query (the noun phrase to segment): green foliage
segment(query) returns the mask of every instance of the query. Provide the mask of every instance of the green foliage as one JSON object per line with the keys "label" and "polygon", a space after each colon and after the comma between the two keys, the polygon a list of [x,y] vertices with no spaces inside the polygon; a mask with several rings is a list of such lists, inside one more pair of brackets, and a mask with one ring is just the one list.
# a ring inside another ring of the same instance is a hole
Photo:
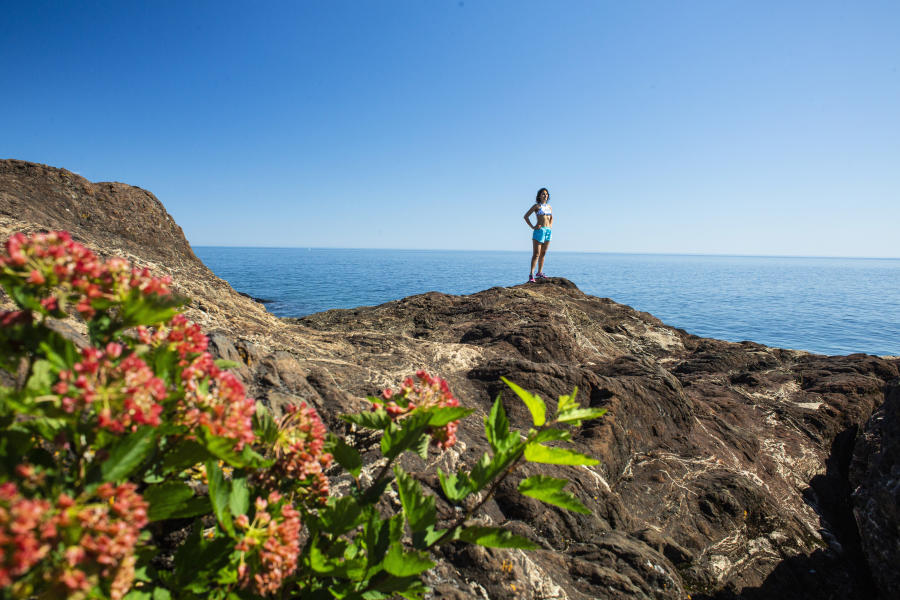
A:
{"label": "green foliage", "polygon": [[[561,446],[573,440],[568,428],[601,416],[605,410],[580,407],[574,393],[560,398],[552,421],[541,397],[503,379],[530,412],[532,424],[525,432],[512,429],[499,395],[483,422],[490,449],[473,464],[448,474],[437,468],[440,489],[436,494],[396,463],[403,454],[424,459],[453,445],[457,422],[474,412],[458,404],[444,381],[422,373],[406,381],[400,391],[369,399],[373,410],[341,417],[346,423],[380,434],[380,458],[367,473],[359,450],[335,435],[325,433],[319,417],[307,406],[277,418],[266,407],[246,400],[238,384],[220,371],[237,365],[205,355],[205,337],[177,311],[186,301],[167,292],[166,283],[113,264],[105,265],[62,236],[48,235],[16,240],[32,263],[0,257],[0,284],[22,311],[0,314],[0,367],[8,371],[16,385],[0,388],[0,484],[14,484],[0,499],[0,534],[12,528],[17,508],[37,501],[48,520],[69,511],[90,510],[118,519],[134,532],[122,555],[87,558],[76,566],[86,574],[85,598],[110,597],[118,570],[100,566],[133,562],[136,585],[124,596],[129,600],[168,600],[172,598],[256,599],[261,596],[364,599],[425,596],[422,574],[434,566],[430,552],[441,543],[462,542],[497,548],[534,549],[538,545],[501,527],[479,525],[479,510],[523,462],[592,466],[596,460]],[[57,594],[65,547],[78,545],[79,529],[60,524],[60,537],[42,541],[52,550],[22,571],[0,594],[25,597]],[[565,488],[566,480],[536,474],[518,483],[521,494],[579,514],[589,510]],[[92,347],[83,350],[46,325],[48,320],[77,313],[85,320]],[[51,263],[59,254],[41,255],[40,244],[56,244],[81,259],[71,260],[82,279],[60,280]],[[153,565],[163,536],[182,528],[189,532],[164,570]],[[341,469],[351,477],[349,492],[328,495],[328,477],[340,477]],[[383,498],[391,487],[400,499],[400,511],[385,512]],[[451,518],[438,519],[439,494],[456,509]],[[214,419],[236,405],[246,410],[230,419]],[[11,257],[19,250],[12,241],[8,245]],[[81,382],[79,375],[102,374]]]}
{"label": "green foliage", "polygon": [[565,509],[584,514],[590,514],[589,510],[576,498],[571,494],[561,490],[568,482],[568,480],[539,475],[535,475],[520,482],[518,489],[522,494]]}

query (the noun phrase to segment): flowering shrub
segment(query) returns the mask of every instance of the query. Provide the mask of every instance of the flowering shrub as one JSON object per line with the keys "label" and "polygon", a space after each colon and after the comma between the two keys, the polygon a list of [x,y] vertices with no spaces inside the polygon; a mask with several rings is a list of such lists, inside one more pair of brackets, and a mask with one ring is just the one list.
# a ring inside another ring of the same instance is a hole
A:
{"label": "flowering shrub", "polygon": [[62,409],[70,414],[76,411],[92,410],[96,412],[98,425],[115,433],[137,430],[138,425],[158,426],[160,422],[159,416],[163,409],[161,404],[167,393],[165,384],[136,354],[131,354],[116,364],[115,360],[122,356],[124,346],[111,341],[103,351],[90,347],[81,350],[82,360],[74,365],[72,370],[64,370],[59,373],[59,379],[52,389],[59,396]]}
{"label": "flowering shrub", "polygon": [[[416,374],[416,381],[409,377],[404,380],[401,388],[396,392],[389,388],[382,391],[382,397],[385,401],[384,408],[394,421],[399,420],[413,413],[417,408],[422,409],[452,407],[459,407],[459,402],[453,396],[446,381],[440,378],[431,376],[421,369]],[[439,427],[428,427],[427,432],[431,437],[431,442],[440,449],[446,449],[452,446],[456,441],[457,421],[452,421]],[[383,405],[379,402],[372,402],[372,409],[377,410]]]}
{"label": "flowering shrub", "polygon": [[[327,430],[315,409],[302,402],[277,417],[246,396],[242,383],[208,352],[208,337],[182,314],[167,278],[157,278],[117,257],[103,261],[63,231],[28,236],[13,234],[0,258],[0,284],[18,308],[0,313],[0,366],[8,372],[0,389],[0,589],[3,597],[151,599],[295,597],[344,598],[420,598],[425,591],[420,575],[434,565],[428,554],[436,545],[458,541],[498,547],[533,548],[533,543],[500,528],[473,526],[471,519],[522,460],[555,464],[595,464],[591,458],[544,442],[570,440],[563,426],[602,416],[603,410],[579,407],[573,395],[560,397],[553,422],[547,423],[544,401],[507,381],[531,412],[534,426],[525,433],[511,431],[499,397],[484,422],[490,449],[472,469],[438,474],[444,498],[458,509],[450,521],[438,522],[435,499],[395,463],[403,453],[443,452],[455,444],[458,421],[471,413],[455,399],[446,381],[422,371],[370,400],[371,411],[342,416],[348,424],[380,432],[381,464],[365,479],[360,452]],[[583,512],[588,509],[562,489],[566,480],[535,475],[520,482],[519,492],[566,509]],[[51,320],[71,316],[85,320],[89,345],[80,348],[49,325]],[[376,506],[390,485],[402,501],[399,513],[384,515]],[[349,492],[335,496],[328,480],[344,472],[352,479]],[[178,548],[162,550],[165,538],[177,531]]]}

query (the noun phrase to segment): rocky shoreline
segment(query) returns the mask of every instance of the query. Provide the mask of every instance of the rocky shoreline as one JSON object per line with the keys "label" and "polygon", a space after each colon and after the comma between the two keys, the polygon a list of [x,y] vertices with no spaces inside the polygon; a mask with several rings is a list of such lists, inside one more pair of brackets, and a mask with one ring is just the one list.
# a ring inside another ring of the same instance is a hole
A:
{"label": "rocky shoreline", "polygon": [[[177,292],[193,298],[187,315],[208,330],[217,355],[241,363],[237,370],[254,397],[276,408],[299,398],[313,404],[333,431],[353,436],[337,416],[366,406],[363,398],[422,368],[447,378],[459,398],[478,412],[460,425],[459,444],[440,459],[445,468],[483,453],[480,419],[502,387],[501,375],[552,400],[578,385],[580,398],[610,412],[575,436],[579,450],[602,460],[597,468],[531,468],[571,479],[573,492],[592,510],[591,516],[563,513],[517,494],[512,481],[488,504],[487,517],[539,542],[543,549],[529,553],[447,545],[429,582],[438,598],[845,598],[889,597],[897,583],[896,564],[900,556],[898,380],[900,359],[860,355],[828,357],[745,342],[737,344],[694,336],[611,300],[584,295],[572,282],[558,278],[524,286],[494,288],[463,297],[431,292],[372,307],[328,311],[300,319],[280,320],[215,276],[195,256],[179,227],[152,193],[119,183],[92,183],[63,169],[19,161],[0,161],[0,237],[16,231],[63,229],[102,255],[117,254],[173,277]],[[439,496],[440,486],[425,475],[423,465],[410,458],[406,466]],[[518,403],[505,404],[514,425],[523,426],[527,418]]]}

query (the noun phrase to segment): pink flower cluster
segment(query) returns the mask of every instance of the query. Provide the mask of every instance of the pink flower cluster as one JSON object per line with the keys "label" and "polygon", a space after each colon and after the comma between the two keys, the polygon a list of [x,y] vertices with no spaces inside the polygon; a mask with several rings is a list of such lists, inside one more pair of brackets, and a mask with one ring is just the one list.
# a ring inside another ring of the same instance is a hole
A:
{"label": "pink flower cluster", "polygon": [[277,592],[281,587],[285,578],[289,576],[296,570],[300,545],[299,537],[301,526],[300,513],[277,492],[273,491],[266,498],[258,497],[255,502],[255,515],[252,523],[246,515],[239,515],[235,520],[235,526],[244,532],[235,549],[241,554],[238,569],[239,582],[242,588],[248,588],[262,597]]}
{"label": "pink flower cluster", "polygon": [[[459,402],[452,394],[447,383],[444,379],[432,376],[423,370],[418,370],[415,379],[407,376],[399,390],[385,389],[382,393],[382,397],[385,401],[384,407],[393,420],[403,418],[417,408],[454,407],[459,406]],[[446,449],[455,444],[458,421],[453,421],[443,426],[430,428],[431,443],[441,449]],[[373,403],[373,410],[381,407],[381,403]]]}
{"label": "pink flower cluster", "polygon": [[8,482],[0,485],[0,588],[10,586],[15,578],[22,576],[47,555],[51,548],[49,541],[55,536],[55,530],[50,522],[50,503],[42,499],[28,499],[23,497],[14,483]]}
{"label": "pink flower cluster", "polygon": [[89,591],[101,579],[109,581],[112,599],[119,600],[130,589],[134,575],[134,550],[141,530],[147,523],[147,505],[131,482],[116,486],[105,482],[95,491],[99,501],[82,504],[62,493],[54,505],[44,499],[26,499],[12,482],[0,484],[0,587],[8,587],[56,550],[61,550],[52,564],[43,565],[43,580],[52,587],[60,587],[66,594]]}
{"label": "pink flower cluster", "polygon": [[148,504],[136,491],[134,483],[124,483],[118,486],[104,482],[95,493],[102,501],[81,506],[70,500],[64,506],[63,495],[57,504],[64,509],[58,518],[58,526],[69,528],[67,541],[75,541],[65,549],[65,567],[60,579],[70,590],[88,590],[92,585],[90,574],[96,573],[102,579],[111,579],[111,597],[115,600],[123,597],[130,588],[133,581],[135,560],[134,551],[141,530],[148,522],[147,512]]}
{"label": "pink flower cluster", "polygon": [[81,244],[73,241],[66,231],[26,235],[19,233],[13,234],[6,243],[6,256],[0,256],[0,274],[7,280],[13,280],[29,284],[37,295],[42,296],[41,305],[47,312],[64,311],[68,303],[75,304],[75,310],[85,318],[91,318],[96,312],[95,302],[122,301],[134,290],[146,295],[166,296],[170,294],[170,278],[153,278],[147,269],[132,268],[128,262],[120,258],[114,258],[104,263],[92,252]]}
{"label": "pink flower cluster", "polygon": [[190,354],[198,354],[206,351],[209,343],[207,336],[203,333],[200,326],[190,321],[182,314],[177,314],[167,323],[152,331],[143,326],[137,327],[138,338],[142,343],[154,346],[167,345],[178,353],[183,361]]}
{"label": "pink flower cluster", "polygon": [[91,347],[83,349],[81,362],[75,364],[72,371],[62,371],[53,390],[62,397],[62,408],[69,413],[90,409],[98,414],[98,425],[116,433],[136,430],[138,425],[158,426],[163,408],[161,404],[167,394],[165,383],[135,354],[130,354],[118,362],[126,347],[111,341],[104,351]]}
{"label": "pink flower cluster", "polygon": [[191,427],[204,426],[214,435],[235,440],[235,450],[241,450],[245,445],[255,442],[255,435],[252,428],[256,407],[255,401],[245,396],[243,385],[234,374],[219,369],[209,353],[205,352],[192,359],[183,370],[181,375],[184,388],[184,398],[179,402],[176,419],[179,423]]}
{"label": "pink flower cluster", "polygon": [[276,486],[285,482],[289,483],[293,491],[299,493],[301,498],[310,504],[325,504],[329,494],[329,483],[324,471],[330,467],[333,459],[331,454],[324,452],[326,429],[317,412],[304,402],[289,406],[279,422],[279,434],[273,445],[275,456],[275,463],[260,475],[261,484]]}

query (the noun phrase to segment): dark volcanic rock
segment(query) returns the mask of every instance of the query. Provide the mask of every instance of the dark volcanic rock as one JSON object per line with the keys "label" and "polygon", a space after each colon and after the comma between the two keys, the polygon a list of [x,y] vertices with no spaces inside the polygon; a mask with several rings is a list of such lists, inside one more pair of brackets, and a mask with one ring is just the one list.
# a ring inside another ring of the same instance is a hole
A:
{"label": "dark volcanic rock", "polygon": [[862,545],[881,597],[887,599],[900,590],[900,514],[900,382],[894,382],[882,407],[874,414],[857,443],[851,467],[850,477],[853,487],[853,511],[859,530]]}
{"label": "dark volcanic rock", "polygon": [[[172,275],[179,289],[194,298],[188,315],[210,331],[213,352],[242,364],[237,370],[253,396],[275,409],[302,399],[316,406],[331,429],[351,435],[337,415],[367,406],[364,399],[421,368],[445,377],[463,403],[477,411],[460,425],[459,444],[432,462],[447,469],[475,461],[486,450],[481,419],[499,392],[514,426],[528,427],[528,411],[500,383],[501,375],[539,393],[553,409],[557,396],[578,387],[581,401],[608,409],[607,416],[580,429],[574,439],[579,449],[603,460],[595,469],[530,465],[521,476],[542,472],[571,479],[570,489],[593,511],[591,515],[572,515],[517,494],[517,481],[507,481],[486,508],[485,521],[502,524],[537,541],[543,549],[529,553],[451,545],[441,549],[439,565],[428,577],[436,597],[447,598],[713,598],[868,598],[873,580],[859,548],[874,553],[873,567],[889,574],[897,558],[895,473],[873,424],[866,432],[867,453],[858,449],[856,511],[864,530],[862,547],[850,510],[849,464],[856,434],[883,400],[885,383],[898,377],[897,361],[862,355],[831,357],[696,337],[609,299],[587,296],[565,278],[459,296],[431,292],[373,307],[329,311],[296,320],[277,320],[256,302],[239,295],[196,260],[177,228],[148,193],[121,185],[105,188],[52,168],[0,160],[0,233],[62,227],[102,253],[118,253]],[[439,511],[444,511],[433,470],[411,456],[404,466],[438,495]],[[163,230],[144,238],[125,224],[147,221],[146,210]],[[47,195],[56,193],[53,211],[44,206]],[[119,211],[118,222],[105,216],[112,205]],[[357,438],[365,448],[378,440]]]}

